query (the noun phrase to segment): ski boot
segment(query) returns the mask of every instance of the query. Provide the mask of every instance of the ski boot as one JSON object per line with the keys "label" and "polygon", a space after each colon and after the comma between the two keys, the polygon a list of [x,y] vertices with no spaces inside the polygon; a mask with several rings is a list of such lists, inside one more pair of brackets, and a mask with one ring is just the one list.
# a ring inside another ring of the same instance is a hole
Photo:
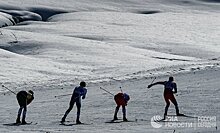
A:
{"label": "ski boot", "polygon": [[115,115],[113,120],[119,120],[117,116],[116,117]]}
{"label": "ski boot", "polygon": [[123,117],[123,121],[126,122],[128,121],[126,117]]}
{"label": "ski boot", "polygon": [[17,118],[16,120],[16,124],[20,124],[21,123],[20,118]]}
{"label": "ski boot", "polygon": [[28,123],[24,120],[26,119],[22,119],[22,124],[26,124]]}
{"label": "ski boot", "polygon": [[82,122],[78,120],[76,120],[76,124],[82,124]]}
{"label": "ski boot", "polygon": [[64,123],[65,122],[65,118],[64,117],[61,119],[61,123]]}
{"label": "ski boot", "polygon": [[175,115],[180,116],[186,116],[184,114],[178,113]]}

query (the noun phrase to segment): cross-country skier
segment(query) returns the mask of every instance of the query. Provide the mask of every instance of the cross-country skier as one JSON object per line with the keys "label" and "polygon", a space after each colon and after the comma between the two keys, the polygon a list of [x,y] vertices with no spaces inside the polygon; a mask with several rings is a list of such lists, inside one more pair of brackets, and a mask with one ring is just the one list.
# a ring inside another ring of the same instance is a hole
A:
{"label": "cross-country skier", "polygon": [[64,123],[67,116],[72,109],[75,103],[76,103],[77,109],[77,113],[76,124],[82,124],[79,119],[80,117],[81,100],[81,96],[83,100],[84,99],[85,99],[87,91],[88,90],[84,87],[86,87],[86,84],[83,80],[81,83],[80,81],[80,86],[76,87],[75,88],[74,90],[70,101],[68,110],[66,111],[61,121],[61,123]]}
{"label": "cross-country skier", "polygon": [[[27,91],[29,92],[23,91],[21,91],[17,93],[17,100],[20,107],[18,111],[18,113],[16,121],[17,124],[21,123],[23,124],[27,124],[27,122],[25,121],[27,109],[27,105],[31,103],[33,101],[34,97],[34,92],[31,90]],[[23,109],[22,121],[20,121],[20,117],[22,112]]]}
{"label": "cross-country skier", "polygon": [[123,120],[124,121],[128,121],[126,117],[126,107],[124,106],[127,106],[127,103],[130,99],[129,95],[125,93],[119,93],[115,95],[114,98],[115,101],[117,105],[115,109],[114,117],[113,120],[118,120],[117,114],[119,110],[120,106],[122,106]]}
{"label": "cross-country skier", "polygon": [[166,104],[164,116],[164,120],[166,118],[169,106],[170,106],[170,101],[175,105],[176,113],[177,116],[183,116],[183,114],[179,113],[178,103],[177,102],[174,96],[175,93],[177,93],[177,85],[174,81],[174,78],[173,77],[169,77],[169,80],[167,81],[162,81],[158,82],[148,85],[148,88],[150,88],[155,85],[159,84],[164,85],[164,97]]}

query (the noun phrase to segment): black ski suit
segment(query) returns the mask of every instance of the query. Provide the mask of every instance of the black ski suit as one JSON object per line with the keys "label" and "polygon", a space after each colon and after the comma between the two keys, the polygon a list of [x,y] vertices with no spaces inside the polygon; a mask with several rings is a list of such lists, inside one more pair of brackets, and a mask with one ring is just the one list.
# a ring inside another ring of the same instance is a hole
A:
{"label": "black ski suit", "polygon": [[23,109],[22,122],[25,122],[26,115],[27,109],[27,105],[31,103],[33,101],[34,97],[33,95],[25,91],[21,91],[17,93],[17,100],[20,107],[18,111],[18,115],[17,118],[16,123],[20,123],[20,117]]}

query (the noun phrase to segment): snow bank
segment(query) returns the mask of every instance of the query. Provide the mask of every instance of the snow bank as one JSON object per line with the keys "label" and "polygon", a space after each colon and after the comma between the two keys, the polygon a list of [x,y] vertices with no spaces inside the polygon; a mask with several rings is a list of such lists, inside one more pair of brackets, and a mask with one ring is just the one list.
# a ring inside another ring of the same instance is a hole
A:
{"label": "snow bank", "polygon": [[2,27],[11,26],[9,25],[14,25],[15,23],[15,22],[12,16],[8,14],[1,12],[0,13],[0,29]]}
{"label": "snow bank", "polygon": [[[145,1],[138,2],[130,1],[121,1],[124,7],[116,2],[110,1],[111,2],[104,1],[95,3],[87,1],[85,3],[78,1],[63,8],[69,2],[39,2],[34,6],[30,4],[32,2],[24,2],[20,8],[14,10],[8,6],[9,10],[4,8],[2,11],[13,16],[18,16],[24,20],[38,20],[36,21],[24,21],[15,26],[13,26],[2,29],[1,42],[1,48],[7,51],[26,58],[25,60],[15,62],[16,58],[8,60],[6,64],[2,64],[1,67],[6,68],[1,70],[4,76],[0,79],[6,83],[9,79],[16,83],[36,82],[39,83],[45,80],[62,82],[66,80],[75,79],[79,80],[84,79],[92,81],[119,79],[121,80],[133,78],[138,78],[146,76],[152,76],[152,73],[171,73],[184,70],[190,70],[189,66],[195,65],[197,66],[217,63],[219,56],[219,32],[218,28],[220,23],[218,13],[212,12],[194,12],[190,9],[184,10],[178,10],[166,12],[163,7],[150,4],[148,9],[141,8],[149,2]],[[16,68],[12,67],[8,73],[4,73],[9,67],[6,66],[12,62],[16,64]],[[114,7],[114,10],[108,10],[109,6]],[[13,0],[9,3],[16,3]],[[160,3],[164,6],[168,4]],[[152,0],[148,3],[154,3]],[[4,58],[0,60],[6,61]],[[16,78],[20,76],[24,78]],[[23,74],[28,72],[28,75]]]}

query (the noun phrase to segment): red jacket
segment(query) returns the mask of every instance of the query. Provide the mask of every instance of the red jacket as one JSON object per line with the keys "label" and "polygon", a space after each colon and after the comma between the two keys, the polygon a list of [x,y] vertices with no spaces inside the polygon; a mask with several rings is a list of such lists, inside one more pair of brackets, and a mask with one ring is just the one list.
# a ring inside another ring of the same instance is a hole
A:
{"label": "red jacket", "polygon": [[128,97],[129,98],[125,98],[124,94],[123,93],[119,93],[115,95],[114,98],[115,101],[118,106],[126,106],[129,99],[130,99],[128,95],[126,94]]}

